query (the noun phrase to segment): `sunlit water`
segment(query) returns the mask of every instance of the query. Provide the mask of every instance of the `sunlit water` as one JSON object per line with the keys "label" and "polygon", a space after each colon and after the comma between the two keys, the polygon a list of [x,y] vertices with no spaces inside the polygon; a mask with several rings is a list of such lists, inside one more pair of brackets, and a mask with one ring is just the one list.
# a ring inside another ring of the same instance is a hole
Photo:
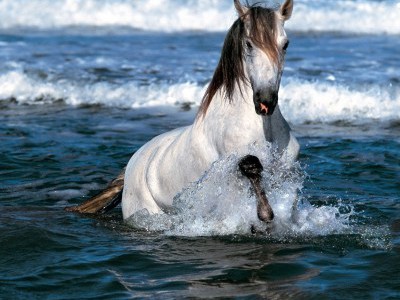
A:
{"label": "sunlit water", "polygon": [[[46,7],[39,9],[36,1],[9,1],[0,3],[0,237],[0,299],[140,298],[233,297],[290,299],[400,299],[400,236],[400,103],[399,4],[395,1],[338,1],[326,8],[317,1],[298,1],[292,22],[288,23],[290,43],[280,94],[280,107],[302,145],[299,162],[291,165],[268,145],[250,145],[249,153],[258,154],[264,166],[263,183],[275,214],[274,222],[267,226],[258,221],[251,186],[237,171],[238,156],[234,153],[217,161],[198,181],[192,183],[174,198],[174,204],[168,214],[150,216],[143,210],[124,223],[119,208],[103,217],[84,217],[64,212],[63,208],[87,199],[116,176],[139,147],[156,135],[191,123],[205,88],[217,64],[225,31],[234,18],[229,1],[190,1],[185,5],[172,0],[164,7],[157,1],[148,1],[143,6],[127,1],[46,1]],[[207,23],[194,21],[203,14],[207,16]],[[59,10],[58,18],[42,17],[45,12],[53,16]],[[173,18],[166,18],[176,11],[180,12]],[[251,225],[259,230],[251,234]]]}

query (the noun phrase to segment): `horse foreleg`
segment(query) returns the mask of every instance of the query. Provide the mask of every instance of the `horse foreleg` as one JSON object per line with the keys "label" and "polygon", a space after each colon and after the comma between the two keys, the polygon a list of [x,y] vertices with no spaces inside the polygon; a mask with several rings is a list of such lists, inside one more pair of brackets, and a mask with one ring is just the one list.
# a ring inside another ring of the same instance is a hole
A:
{"label": "horse foreleg", "polygon": [[251,155],[247,155],[239,161],[239,168],[242,174],[249,179],[254,190],[257,200],[257,214],[259,219],[267,223],[271,222],[274,217],[272,209],[269,203],[264,190],[261,185],[261,180],[262,178],[261,173],[263,168],[259,160],[256,156]]}
{"label": "horse foreleg", "polygon": [[124,176],[125,170],[107,186],[108,187],[93,197],[83,203],[79,205],[70,207],[66,207],[65,210],[71,212],[75,212],[87,214],[102,214],[106,213],[115,207],[121,202],[122,198],[122,194],[124,183]]}

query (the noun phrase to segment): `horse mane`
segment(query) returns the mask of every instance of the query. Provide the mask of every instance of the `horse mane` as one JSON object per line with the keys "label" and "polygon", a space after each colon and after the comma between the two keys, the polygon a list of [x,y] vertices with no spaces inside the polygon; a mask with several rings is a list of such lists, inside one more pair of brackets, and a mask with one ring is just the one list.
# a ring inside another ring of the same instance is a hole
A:
{"label": "horse mane", "polygon": [[251,30],[249,38],[259,48],[263,49],[264,51],[275,64],[279,64],[279,52],[275,37],[276,18],[274,9],[254,5],[249,7],[248,11],[234,22],[227,34],[222,48],[220,60],[214,72],[212,79],[203,96],[197,116],[204,116],[216,93],[221,89],[223,97],[231,103],[237,85],[242,95],[241,82],[249,84],[248,79],[246,77],[242,59],[245,51],[243,47],[243,38],[245,30],[245,22],[248,22]]}

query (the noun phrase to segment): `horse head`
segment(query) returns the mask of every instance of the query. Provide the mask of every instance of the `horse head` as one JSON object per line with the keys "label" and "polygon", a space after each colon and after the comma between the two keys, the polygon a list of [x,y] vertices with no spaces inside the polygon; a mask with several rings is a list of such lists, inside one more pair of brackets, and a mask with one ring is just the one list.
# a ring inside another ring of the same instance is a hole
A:
{"label": "horse head", "polygon": [[258,6],[248,7],[242,6],[238,0],[234,0],[234,4],[239,16],[239,20],[243,29],[241,40],[241,47],[243,47],[243,58],[244,70],[247,74],[247,78],[250,82],[253,92],[253,99],[256,113],[260,115],[272,115],[278,102],[278,94],[286,50],[289,44],[284,27],[284,22],[290,18],[293,7],[293,0],[286,0],[279,10],[275,11],[271,9]]}
{"label": "horse head", "polygon": [[243,83],[251,86],[253,93],[253,99],[256,113],[260,115],[272,115],[278,102],[278,94],[286,50],[289,44],[284,28],[284,24],[291,16],[293,8],[293,0],[286,0],[277,10],[256,5],[252,6],[243,6],[239,0],[234,0],[235,7],[239,16],[230,29],[225,39],[219,63],[204,96],[199,111],[199,115],[205,115],[207,109],[216,93],[221,89],[227,99],[232,102],[235,89],[242,89]]}

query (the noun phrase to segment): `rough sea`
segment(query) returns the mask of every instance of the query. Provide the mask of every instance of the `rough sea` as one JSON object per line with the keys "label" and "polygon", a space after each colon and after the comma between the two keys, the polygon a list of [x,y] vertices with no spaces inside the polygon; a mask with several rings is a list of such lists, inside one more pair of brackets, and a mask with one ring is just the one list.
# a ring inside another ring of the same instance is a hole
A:
{"label": "rough sea", "polygon": [[[154,136],[192,123],[203,94],[217,64],[225,34],[236,17],[232,1],[224,0],[179,1],[93,0],[0,0],[0,299],[124,299],[139,298],[162,299],[202,298],[269,299],[400,299],[400,1],[337,0],[333,1],[295,0],[293,16],[286,26],[290,42],[279,97],[279,105],[301,145],[299,163],[289,168],[271,163],[264,173],[264,184],[276,215],[273,232],[251,235],[248,218],[256,215],[254,197],[245,189],[238,193],[228,184],[238,179],[233,156],[222,158],[197,182],[193,183],[176,197],[174,214],[160,216],[137,215],[134,224],[123,222],[120,207],[103,217],[87,217],[65,212],[62,208],[84,201],[101,189],[122,170],[133,153]],[[218,205],[226,196],[234,198],[234,208]],[[286,214],[297,200],[296,220]]]}

